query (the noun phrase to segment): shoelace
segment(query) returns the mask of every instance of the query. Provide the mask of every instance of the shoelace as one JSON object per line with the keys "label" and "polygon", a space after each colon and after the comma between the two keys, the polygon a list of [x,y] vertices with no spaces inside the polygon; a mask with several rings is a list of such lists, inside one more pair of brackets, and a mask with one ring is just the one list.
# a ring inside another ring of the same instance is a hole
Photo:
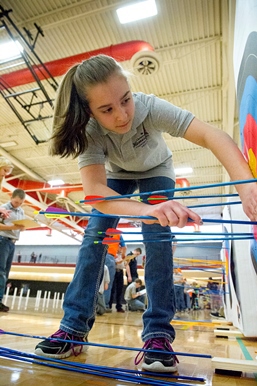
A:
{"label": "shoelace", "polygon": [[[83,339],[77,336],[70,335],[66,332],[60,329],[57,331],[52,335],[50,336],[53,338],[59,338],[65,340],[76,340],[80,339],[83,340]],[[71,345],[72,352],[74,356],[78,356],[81,353],[83,349],[83,345],[80,345],[80,350],[81,351],[77,352],[74,350],[74,346],[78,346],[79,344],[74,343],[70,343]],[[55,342],[57,341],[53,340],[51,340]]]}
{"label": "shoelace", "polygon": [[[142,348],[146,350],[146,349],[150,348],[153,350],[167,351],[174,352],[170,343],[166,338],[153,338],[148,340],[147,340]],[[137,365],[142,361],[142,360],[145,355],[145,352],[140,351],[137,355],[134,362],[136,366]],[[175,360],[178,364],[179,362],[179,361],[175,354],[174,356]],[[168,351],[167,349],[168,347]]]}

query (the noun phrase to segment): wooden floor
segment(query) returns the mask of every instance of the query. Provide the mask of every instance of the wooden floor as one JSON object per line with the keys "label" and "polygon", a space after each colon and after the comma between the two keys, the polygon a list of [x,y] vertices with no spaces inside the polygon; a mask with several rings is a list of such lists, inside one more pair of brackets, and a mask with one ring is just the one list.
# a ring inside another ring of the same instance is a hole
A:
{"label": "wooden floor", "polygon": [[[173,345],[174,351],[193,353],[208,354],[217,357],[227,357],[237,359],[245,359],[244,351],[236,339],[218,338],[214,335],[215,324],[211,323],[208,309],[184,314],[178,319],[174,321],[176,332],[176,339]],[[69,371],[57,368],[52,368],[32,363],[26,363],[16,360],[0,357],[0,386],[19,385],[34,386],[38,384],[56,386],[60,385],[64,386],[68,385],[121,386],[130,385],[126,381]],[[135,348],[143,347],[140,336],[142,331],[142,313],[127,311],[123,314],[117,313],[114,308],[113,313],[98,316],[89,337],[90,342]],[[62,313],[60,308],[36,309],[29,302],[24,309],[17,306],[12,308],[9,313],[0,313],[0,327],[3,331],[40,336],[48,336],[58,329]],[[178,380],[176,384],[193,385],[197,384],[222,386],[226,385],[233,386],[252,386],[257,384],[257,374],[245,374],[241,377],[226,375],[215,374],[212,368],[211,359],[180,356],[179,375],[205,378],[205,383]],[[138,351],[132,351],[110,348],[96,347],[90,346],[86,352],[76,357],[71,357],[66,360],[79,363],[135,370],[134,358]],[[0,346],[17,350],[28,353],[34,353],[34,347],[40,340],[32,338],[5,334],[0,334]],[[254,360],[257,354],[257,339],[242,339],[243,346]],[[163,385],[162,380],[175,383],[175,379],[166,378],[159,378],[158,385]]]}

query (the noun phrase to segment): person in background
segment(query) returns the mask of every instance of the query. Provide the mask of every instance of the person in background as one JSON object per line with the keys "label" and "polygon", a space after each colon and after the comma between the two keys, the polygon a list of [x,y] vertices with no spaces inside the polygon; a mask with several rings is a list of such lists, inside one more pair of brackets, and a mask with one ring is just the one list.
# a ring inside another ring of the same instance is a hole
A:
{"label": "person in background", "polygon": [[0,222],[0,312],[9,312],[9,307],[3,304],[2,301],[4,295],[5,289],[14,255],[15,249],[15,242],[19,239],[20,231],[22,231],[26,228],[22,225],[13,224],[12,221],[16,220],[20,220],[25,218],[23,209],[21,207],[25,199],[25,192],[21,189],[15,189],[12,194],[10,201],[0,207],[6,209],[9,213],[8,219],[2,219],[2,222]]}
{"label": "person in background", "polygon": [[106,311],[106,306],[104,296],[104,291],[108,289],[108,286],[110,282],[110,279],[108,267],[105,264],[104,269],[104,273],[103,278],[101,284],[99,288],[98,299],[96,309],[96,313],[99,315],[103,315]]}
{"label": "person in background", "polygon": [[175,294],[175,302],[177,315],[180,315],[181,312],[185,310],[184,295],[184,289],[183,276],[181,272],[181,269],[175,267],[173,275],[173,279]]}
{"label": "person in background", "polygon": [[[126,256],[127,266],[126,272],[127,280],[128,285],[133,282],[138,278],[137,265],[137,257],[141,255],[142,253],[142,252],[141,248],[136,248]],[[132,257],[133,255],[133,258],[130,258],[130,256]]]}
{"label": "person in background", "polygon": [[8,159],[4,157],[0,157],[0,186],[1,186],[5,176],[10,175],[14,167],[12,163]]}
{"label": "person in background", "polygon": [[194,310],[199,310],[199,287],[198,283],[194,281],[192,284],[191,291],[191,309]]}
{"label": "person in background", "polygon": [[143,255],[142,260],[142,267],[144,268],[145,267],[146,259],[146,255]]}
{"label": "person in background", "polygon": [[22,256],[20,252],[20,250],[17,255],[17,262],[20,263],[21,263]]}
{"label": "person in background", "polygon": [[219,282],[214,280],[213,280],[212,276],[211,278],[210,276],[207,285],[207,287],[209,291],[209,293],[211,300],[211,310],[213,313],[217,313],[222,305],[222,301],[220,292],[219,287],[220,289]]}
{"label": "person in background", "polygon": [[[122,235],[118,234],[116,234],[111,236],[111,239],[115,241],[110,243],[106,245],[108,245],[107,253],[113,255],[115,259],[118,257],[118,253],[120,254],[122,259],[124,260],[126,256],[126,251],[127,249],[123,238]],[[118,242],[115,242],[116,241]]]}
{"label": "person in background", "polygon": [[211,276],[207,284],[207,288],[209,289],[211,296],[211,309],[210,316],[219,319],[225,319],[224,307],[222,297],[223,291],[223,287],[220,282],[213,280]]}
{"label": "person in background", "polygon": [[126,288],[125,295],[125,299],[128,305],[128,309],[132,311],[145,311],[145,294],[144,294],[137,290],[141,288],[142,284],[142,280],[138,278],[136,278],[133,283],[132,283]]}
{"label": "person in background", "polygon": [[125,256],[123,256],[127,253],[125,252],[124,247],[120,246],[117,255],[115,259],[116,266],[116,270],[112,287],[111,292],[111,294],[109,304],[109,308],[112,309],[112,304],[116,302],[116,308],[117,312],[121,313],[125,312],[123,308],[122,307],[123,299],[124,277],[124,270],[127,270],[128,265],[125,261]]}
{"label": "person in background", "polygon": [[108,268],[110,280],[108,287],[105,291],[104,289],[104,297],[106,308],[106,312],[110,313],[111,311],[112,313],[112,309],[109,308],[109,304],[111,295],[111,291],[115,275],[116,271],[116,264],[115,259],[113,255],[107,252],[105,259],[105,264]]}
{"label": "person in background", "polygon": [[186,277],[183,278],[184,292],[184,302],[186,310],[189,311],[191,310],[191,301],[190,296],[188,292],[189,288],[190,290],[190,285],[188,284],[187,279]]}
{"label": "person in background", "polygon": [[113,242],[108,244],[107,251],[105,258],[105,263],[109,269],[110,281],[109,285],[107,290],[104,291],[104,296],[106,307],[106,312],[112,312],[112,307],[110,307],[110,303],[113,285],[115,277],[116,271],[116,260],[118,257],[118,252],[120,248],[120,250],[122,259],[124,259],[126,255],[126,246],[122,236],[123,235],[117,234],[111,236],[112,240],[117,240],[117,242]]}
{"label": "person in background", "polygon": [[[50,154],[62,157],[78,157],[85,196],[99,196],[104,198],[92,203],[96,217],[90,218],[78,256],[74,277],[67,289],[63,304],[64,314],[58,330],[50,337],[75,340],[76,343],[57,342],[53,339],[45,340],[36,345],[36,353],[40,355],[53,356],[60,358],[82,352],[84,347],[81,343],[89,333],[93,325],[98,289],[102,278],[106,251],[106,245],[95,242],[96,238],[101,241],[105,236],[98,234],[118,226],[119,216],[141,216],[143,239],[149,238],[149,232],[154,233],[155,240],[163,242],[145,243],[146,256],[145,277],[148,305],[143,315],[143,328],[141,336],[144,343],[144,353],[135,359],[136,366],[143,360],[142,369],[150,371],[177,372],[177,365],[171,344],[175,338],[175,330],[171,323],[175,312],[171,239],[171,227],[184,228],[189,220],[198,225],[203,224],[200,216],[189,208],[171,199],[151,206],[148,199],[153,191],[160,189],[169,191],[170,198],[175,185],[175,174],[172,157],[172,153],[162,135],[166,133],[173,137],[180,137],[196,145],[209,149],[226,169],[232,181],[253,179],[252,173],[242,153],[230,136],[223,131],[198,119],[191,113],[153,95],[131,91],[127,74],[119,63],[109,56],[97,54],[70,68],[63,78],[56,96]],[[257,184],[253,182],[234,186],[240,195],[244,211],[251,221],[257,221]],[[137,201],[123,196],[137,191],[141,200]],[[153,353],[154,348],[168,353]],[[119,196],[114,200],[103,199],[111,196]]]}
{"label": "person in background", "polygon": [[36,255],[34,251],[31,253],[30,263],[36,263]]}
{"label": "person in background", "polygon": [[[2,187],[2,183],[5,177],[5,176],[9,175],[12,171],[14,166],[12,164],[7,158],[1,157],[0,158],[0,188]],[[10,211],[9,211],[4,208],[0,207],[0,217],[3,218],[8,218],[9,216]]]}

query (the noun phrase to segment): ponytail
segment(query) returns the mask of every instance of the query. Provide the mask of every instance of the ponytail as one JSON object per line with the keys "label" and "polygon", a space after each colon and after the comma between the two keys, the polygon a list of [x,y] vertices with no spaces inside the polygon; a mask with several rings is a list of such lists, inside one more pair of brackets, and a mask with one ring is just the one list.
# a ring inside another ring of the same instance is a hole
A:
{"label": "ponytail", "polygon": [[50,152],[51,155],[59,155],[63,158],[71,155],[74,158],[85,151],[87,147],[86,129],[85,128],[90,118],[90,113],[88,105],[86,101],[81,99],[77,92],[73,79],[78,66],[78,64],[69,70],[64,77],[59,87],[55,103],[55,107],[53,123],[53,132],[51,137]]}

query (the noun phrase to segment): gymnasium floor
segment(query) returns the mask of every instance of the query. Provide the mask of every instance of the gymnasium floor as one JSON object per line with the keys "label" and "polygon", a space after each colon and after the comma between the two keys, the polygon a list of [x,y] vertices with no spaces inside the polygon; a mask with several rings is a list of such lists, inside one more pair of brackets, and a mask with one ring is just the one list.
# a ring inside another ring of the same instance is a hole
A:
{"label": "gymnasium floor", "polygon": [[[255,360],[257,353],[257,339],[242,339],[240,345],[237,339],[219,338],[215,337],[214,330],[217,326],[210,321],[209,310],[201,310],[183,314],[179,319],[173,320],[177,336],[173,346],[174,351],[202,354],[206,354],[216,357],[229,357],[235,359],[245,359],[245,351]],[[35,307],[35,300],[30,299],[25,309],[19,304],[14,305],[9,313],[0,313],[0,327],[5,333],[0,334],[1,346],[28,353],[33,353],[34,347],[40,340],[34,338],[5,334],[9,332],[21,334],[39,336],[48,336],[58,329],[60,319],[62,315],[61,307],[49,304],[47,308]],[[122,380],[118,380],[56,368],[0,357],[0,386],[19,385],[33,386],[40,383],[53,386],[65,385],[123,386],[131,384]],[[96,322],[89,338],[90,342],[118,346],[136,348],[143,347],[140,336],[142,329],[142,314],[135,312],[126,312],[122,314],[114,312],[97,317]],[[172,384],[197,385],[211,385],[252,386],[257,384],[257,374],[251,373],[247,374],[243,373],[241,377],[226,375],[215,374],[212,368],[211,358],[204,358],[180,356],[179,375],[204,378],[205,382],[194,382],[187,380],[177,380],[166,377],[158,380],[156,385],[162,385],[164,381],[168,381]],[[86,352],[76,357],[70,357],[67,361],[126,369],[135,369],[134,361],[137,351],[131,351],[114,348],[91,346]],[[11,305],[10,297],[7,304]]]}

